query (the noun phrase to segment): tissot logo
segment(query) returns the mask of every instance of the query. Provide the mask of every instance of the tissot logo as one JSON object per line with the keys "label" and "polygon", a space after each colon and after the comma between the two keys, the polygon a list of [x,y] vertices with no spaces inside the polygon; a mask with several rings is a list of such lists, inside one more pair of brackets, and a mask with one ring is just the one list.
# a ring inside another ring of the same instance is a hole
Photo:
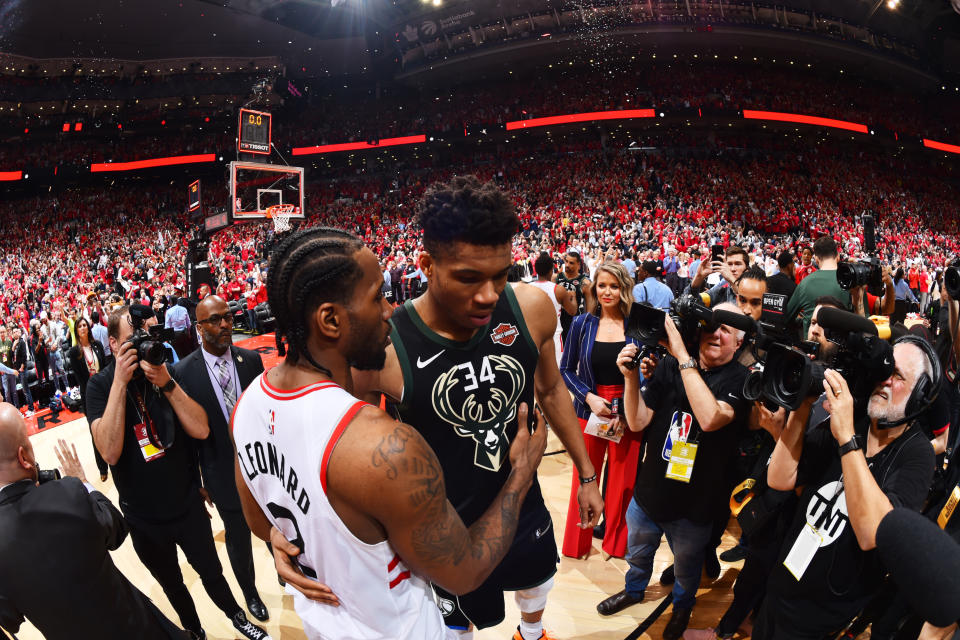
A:
{"label": "tissot logo", "polygon": [[500,323],[492,330],[490,335],[493,342],[508,347],[514,343],[518,335],[518,330],[515,325],[504,323]]}

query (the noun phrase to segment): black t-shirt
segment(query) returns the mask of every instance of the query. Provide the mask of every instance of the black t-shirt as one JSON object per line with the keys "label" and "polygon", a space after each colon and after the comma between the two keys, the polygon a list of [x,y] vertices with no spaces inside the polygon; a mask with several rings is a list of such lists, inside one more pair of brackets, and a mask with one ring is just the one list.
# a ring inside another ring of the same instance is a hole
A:
{"label": "black t-shirt", "polygon": [[[795,611],[805,627],[833,629],[846,623],[866,604],[882,583],[883,571],[876,550],[862,551],[849,520],[845,494],[842,487],[842,469],[837,444],[827,424],[808,431],[805,437],[798,473],[798,486],[805,486],[770,579],[770,590],[781,598],[796,603]],[[867,461],[874,478],[893,506],[919,510],[924,502],[934,473],[934,455],[929,441],[918,428],[910,428],[897,439]],[[803,529],[808,524],[816,528],[824,539],[799,581],[782,565]],[[864,443],[869,424],[866,418],[858,423],[856,431]]]}
{"label": "black t-shirt", "polygon": [[[143,520],[158,522],[176,519],[186,513],[190,504],[189,500],[198,496],[193,452],[168,400],[143,378],[129,382],[127,390],[123,449],[118,462],[111,467],[119,495],[120,505],[125,514]],[[102,417],[106,408],[115,372],[115,363],[111,364],[89,379],[86,396],[87,417],[91,424]],[[143,396],[146,410],[154,425],[161,442],[174,441],[164,452],[148,461],[141,448],[135,429],[143,421],[134,396],[136,390]]]}
{"label": "black t-shirt", "polygon": [[[687,400],[677,360],[667,355],[658,366],[643,392],[644,402],[655,413],[646,430],[646,454],[638,472],[633,496],[654,521],[663,522],[686,519],[699,523],[711,522],[726,509],[729,498],[730,465],[736,458],[737,446],[744,429],[750,406],[743,398],[742,391],[747,369],[735,360],[725,365],[700,373],[715,398],[732,406],[735,412],[733,421],[716,431],[705,432],[700,428]],[[678,440],[699,444],[690,483],[664,477],[673,445]]]}

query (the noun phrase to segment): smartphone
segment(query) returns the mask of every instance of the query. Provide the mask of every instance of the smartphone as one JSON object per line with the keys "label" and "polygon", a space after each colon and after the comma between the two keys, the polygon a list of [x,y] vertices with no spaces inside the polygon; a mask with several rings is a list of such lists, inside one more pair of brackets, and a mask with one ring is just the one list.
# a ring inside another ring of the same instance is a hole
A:
{"label": "smartphone", "polygon": [[711,248],[711,261],[723,261],[724,251],[722,245],[714,244]]}

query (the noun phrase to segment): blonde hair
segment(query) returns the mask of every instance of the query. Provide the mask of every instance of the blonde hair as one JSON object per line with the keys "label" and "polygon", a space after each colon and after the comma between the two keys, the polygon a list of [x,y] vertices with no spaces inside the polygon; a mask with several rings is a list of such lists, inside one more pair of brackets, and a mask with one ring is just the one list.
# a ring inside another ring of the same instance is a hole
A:
{"label": "blonde hair", "polygon": [[601,273],[604,272],[612,276],[617,280],[620,287],[620,297],[619,308],[624,318],[629,316],[631,304],[634,302],[632,292],[633,282],[626,268],[621,263],[617,262],[607,261],[597,266],[590,288],[590,292],[593,298],[596,302],[596,308],[590,311],[596,316],[600,316],[600,308],[599,299],[597,295],[597,281]]}

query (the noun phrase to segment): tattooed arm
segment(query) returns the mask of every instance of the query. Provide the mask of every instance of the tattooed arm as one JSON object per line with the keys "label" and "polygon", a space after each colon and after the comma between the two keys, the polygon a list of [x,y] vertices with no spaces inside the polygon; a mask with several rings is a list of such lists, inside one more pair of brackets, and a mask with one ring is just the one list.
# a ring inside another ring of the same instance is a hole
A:
{"label": "tattooed arm", "polygon": [[[545,447],[546,429],[538,414],[537,427],[533,435],[521,428],[510,449],[512,471],[500,493],[480,519],[467,528],[447,499],[441,466],[432,449],[412,427],[394,421],[382,412],[368,407],[359,413],[351,426],[335,449],[328,466],[328,492],[337,511],[351,530],[366,542],[387,539],[409,568],[455,594],[467,593],[477,588],[500,562],[513,541],[521,504],[530,486]],[[364,516],[381,531],[379,536],[363,536]],[[526,406],[522,404],[519,413],[520,424],[526,424]],[[360,518],[352,521],[351,514]]]}

